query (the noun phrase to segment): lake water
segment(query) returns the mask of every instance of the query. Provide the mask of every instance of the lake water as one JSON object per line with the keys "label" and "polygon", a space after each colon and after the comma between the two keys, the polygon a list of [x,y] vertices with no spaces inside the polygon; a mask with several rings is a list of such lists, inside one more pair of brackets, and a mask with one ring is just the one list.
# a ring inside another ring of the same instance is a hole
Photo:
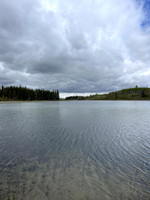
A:
{"label": "lake water", "polygon": [[41,102],[0,104],[0,199],[45,200],[127,200],[150,200],[150,101],[63,101],[61,102]]}

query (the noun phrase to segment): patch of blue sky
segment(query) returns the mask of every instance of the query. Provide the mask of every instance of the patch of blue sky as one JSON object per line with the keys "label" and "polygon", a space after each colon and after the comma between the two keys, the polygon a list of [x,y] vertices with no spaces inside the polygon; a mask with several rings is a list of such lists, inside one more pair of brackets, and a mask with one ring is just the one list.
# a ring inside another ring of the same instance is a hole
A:
{"label": "patch of blue sky", "polygon": [[144,14],[144,19],[142,23],[141,24],[142,27],[149,27],[150,25],[150,0],[137,0],[137,4],[138,2],[141,6],[142,5],[143,10]]}

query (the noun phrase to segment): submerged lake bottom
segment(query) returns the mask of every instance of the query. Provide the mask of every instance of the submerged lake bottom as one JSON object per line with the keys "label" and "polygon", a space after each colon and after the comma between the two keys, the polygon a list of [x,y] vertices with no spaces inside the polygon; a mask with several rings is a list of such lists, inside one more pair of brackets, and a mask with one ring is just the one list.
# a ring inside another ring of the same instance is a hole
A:
{"label": "submerged lake bottom", "polygon": [[150,200],[150,101],[63,101],[61,102],[33,102],[8,104],[0,104],[0,199],[4,200],[8,199],[27,200],[125,200]]}

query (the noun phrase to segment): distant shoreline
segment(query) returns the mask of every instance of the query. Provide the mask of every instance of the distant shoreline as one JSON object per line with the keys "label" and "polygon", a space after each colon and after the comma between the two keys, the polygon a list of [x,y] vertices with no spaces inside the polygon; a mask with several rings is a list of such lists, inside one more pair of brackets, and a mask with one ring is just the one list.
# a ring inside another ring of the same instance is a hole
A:
{"label": "distant shoreline", "polygon": [[5,104],[9,103],[7,104],[22,103],[35,103],[44,102],[42,103],[47,102],[58,102],[63,101],[67,102],[74,101],[150,101],[150,99],[129,99],[131,100],[124,99],[124,100],[122,99],[118,100],[120,99],[116,100],[108,100],[94,99],[77,100],[69,100],[62,99],[58,100],[38,100],[28,101],[30,100],[26,101],[21,101],[23,100],[17,101],[18,100],[14,101],[0,101],[0,104]]}
{"label": "distant shoreline", "polygon": [[[5,104],[5,103],[29,103],[29,102],[32,102],[35,103],[35,102],[58,102],[58,101],[61,101],[61,100],[33,100],[33,101],[30,101],[30,100],[25,100],[25,101],[21,100],[19,101],[19,100],[14,100],[14,101],[12,100],[12,101],[0,101],[0,104]],[[62,101],[64,101],[62,100]]]}

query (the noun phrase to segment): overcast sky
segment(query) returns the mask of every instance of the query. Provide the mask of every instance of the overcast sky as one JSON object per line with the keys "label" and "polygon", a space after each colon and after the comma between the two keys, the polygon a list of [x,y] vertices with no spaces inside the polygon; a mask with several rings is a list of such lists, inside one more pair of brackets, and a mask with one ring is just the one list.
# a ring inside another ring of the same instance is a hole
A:
{"label": "overcast sky", "polygon": [[32,88],[59,89],[61,93],[100,93],[112,91],[130,87],[141,86],[150,86],[150,0],[124,0],[41,0],[0,0],[0,85],[20,85]]}

